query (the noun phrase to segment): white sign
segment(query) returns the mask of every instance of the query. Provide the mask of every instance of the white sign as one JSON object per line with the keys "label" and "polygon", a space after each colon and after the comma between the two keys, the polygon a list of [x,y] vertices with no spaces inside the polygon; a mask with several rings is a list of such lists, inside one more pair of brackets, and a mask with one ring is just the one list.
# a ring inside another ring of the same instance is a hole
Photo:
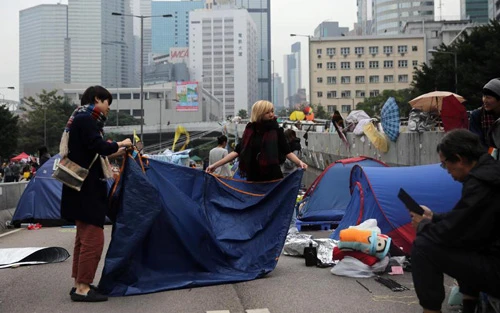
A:
{"label": "white sign", "polygon": [[170,62],[173,63],[188,63],[189,55],[189,48],[187,47],[173,47],[175,48],[170,48]]}

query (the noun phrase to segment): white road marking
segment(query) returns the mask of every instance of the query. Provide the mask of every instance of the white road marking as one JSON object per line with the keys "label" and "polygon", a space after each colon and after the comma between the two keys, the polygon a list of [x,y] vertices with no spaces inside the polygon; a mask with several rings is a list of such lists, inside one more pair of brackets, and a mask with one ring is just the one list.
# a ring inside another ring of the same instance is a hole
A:
{"label": "white road marking", "polygon": [[206,311],[206,313],[230,313],[230,311],[228,310],[218,310],[214,311]]}
{"label": "white road marking", "polygon": [[247,310],[244,312],[249,313],[270,313],[270,311],[266,308],[262,309],[255,309]]}
{"label": "white road marking", "polygon": [[0,234],[0,237],[3,237],[17,232],[22,230],[22,228],[18,228],[20,229],[13,230],[3,234]]}

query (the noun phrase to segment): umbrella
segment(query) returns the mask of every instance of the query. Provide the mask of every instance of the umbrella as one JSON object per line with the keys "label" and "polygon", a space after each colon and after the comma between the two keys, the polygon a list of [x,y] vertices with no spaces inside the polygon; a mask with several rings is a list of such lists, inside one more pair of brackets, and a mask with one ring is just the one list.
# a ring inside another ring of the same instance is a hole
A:
{"label": "umbrella", "polygon": [[441,111],[442,107],[442,102],[443,98],[451,95],[455,96],[460,103],[464,102],[466,100],[461,96],[452,92],[442,91],[433,91],[435,92],[430,92],[419,96],[410,101],[409,102],[412,108],[419,109],[425,112],[433,111],[438,110],[436,111]]}
{"label": "umbrella", "polygon": [[449,131],[456,128],[463,128],[468,129],[468,118],[466,108],[456,98],[452,96],[444,97],[442,102],[443,102],[441,114],[443,125],[445,132]]}
{"label": "umbrella", "polygon": [[391,141],[396,142],[399,135],[400,127],[400,118],[399,109],[394,98],[390,97],[386,102],[383,107],[381,111],[381,121],[384,132],[388,136]]}
{"label": "umbrella", "polygon": [[290,115],[289,119],[293,121],[297,120],[299,121],[304,120],[305,116],[305,114],[301,111],[293,111]]}

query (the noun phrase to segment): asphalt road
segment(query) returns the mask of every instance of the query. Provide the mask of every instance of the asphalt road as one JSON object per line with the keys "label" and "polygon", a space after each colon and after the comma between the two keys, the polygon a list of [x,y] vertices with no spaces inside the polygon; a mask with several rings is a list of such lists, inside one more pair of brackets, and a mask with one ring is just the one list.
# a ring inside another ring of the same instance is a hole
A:
{"label": "asphalt road", "polygon": [[[370,293],[357,283],[356,279],[332,275],[329,268],[306,267],[303,258],[291,257],[282,255],[276,269],[265,278],[247,282],[199,288],[168,291],[137,296],[121,297],[114,297],[103,303],[75,303],[71,301],[68,293],[74,282],[70,278],[72,257],[61,263],[0,269],[0,313],[59,312],[141,312],[204,313],[212,311],[222,311],[219,313],[294,313],[311,312],[315,313],[348,312],[392,313],[411,312],[422,312],[415,294],[410,274],[390,277],[412,290],[403,292],[393,292],[372,279],[358,279],[373,293]],[[75,229],[51,228],[43,228],[39,230],[29,230],[23,229],[0,237],[0,248],[57,246],[65,248],[71,253]],[[310,232],[317,237],[326,237],[328,232]],[[108,244],[110,237],[110,227],[106,227],[105,234]],[[442,312],[456,312],[445,304]],[[98,282],[103,263],[102,259],[96,280]],[[447,279],[446,283],[451,286],[451,280]],[[446,286],[447,293],[451,287]]]}

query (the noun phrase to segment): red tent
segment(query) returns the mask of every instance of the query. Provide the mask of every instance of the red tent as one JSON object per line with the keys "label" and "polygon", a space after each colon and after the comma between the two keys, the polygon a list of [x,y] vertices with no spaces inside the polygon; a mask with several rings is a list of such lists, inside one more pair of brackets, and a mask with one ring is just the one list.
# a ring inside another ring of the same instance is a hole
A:
{"label": "red tent", "polygon": [[17,155],[17,156],[10,159],[12,161],[18,161],[25,160],[29,160],[30,156],[24,152],[20,153],[22,154]]}

